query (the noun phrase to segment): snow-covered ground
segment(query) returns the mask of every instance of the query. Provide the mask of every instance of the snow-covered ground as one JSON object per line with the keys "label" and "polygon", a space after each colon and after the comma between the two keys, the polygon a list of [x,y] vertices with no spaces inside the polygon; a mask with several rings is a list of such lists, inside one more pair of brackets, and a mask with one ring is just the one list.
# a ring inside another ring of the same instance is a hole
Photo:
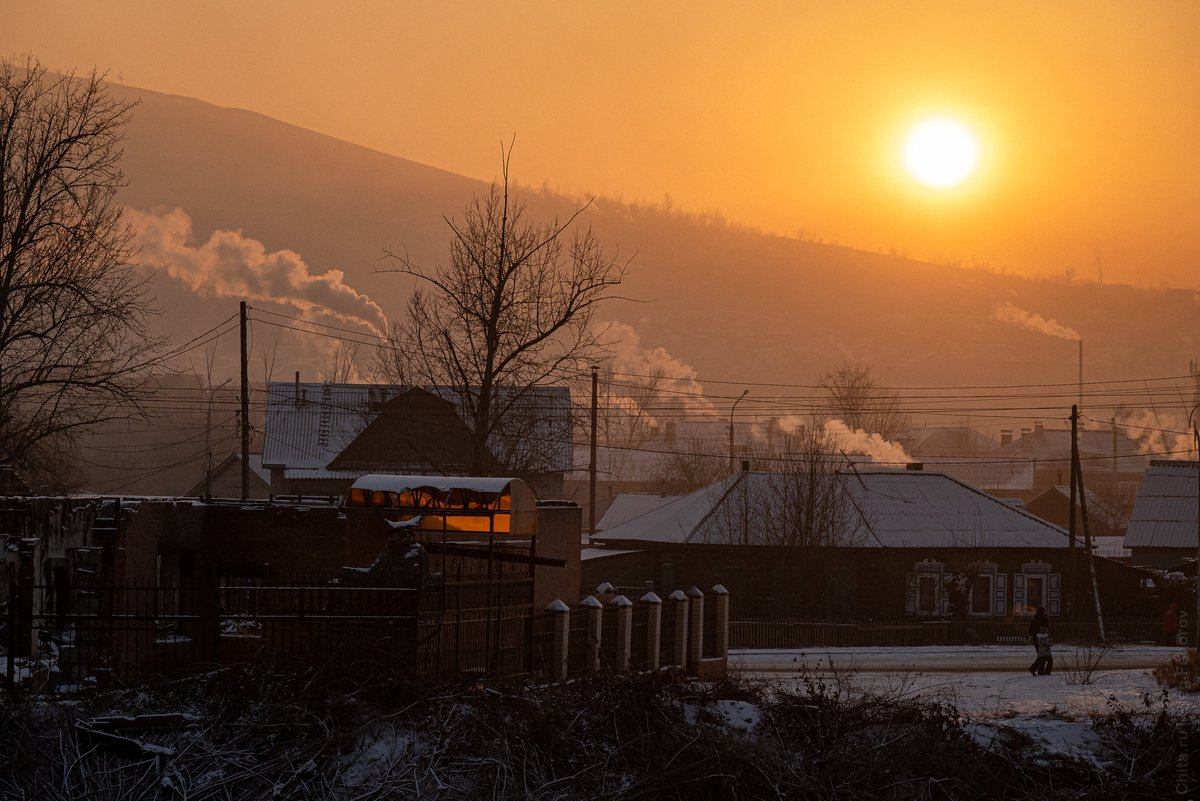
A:
{"label": "snow-covered ground", "polygon": [[1034,657],[1032,647],[1012,646],[881,648],[818,648],[787,650],[742,650],[730,652],[730,666],[744,675],[788,687],[801,681],[801,674],[816,674],[844,681],[855,688],[891,696],[920,697],[949,703],[970,720],[967,731],[983,745],[989,745],[1007,730],[1028,736],[1050,753],[1076,756],[1093,761],[1104,760],[1098,737],[1091,724],[1093,716],[1119,707],[1139,713],[1157,713],[1164,704],[1173,712],[1200,715],[1200,694],[1170,690],[1165,693],[1150,671],[1186,649],[1143,646],[1113,648],[1102,655],[1088,683],[1082,683],[1082,667],[1098,653],[1066,645],[1054,647],[1054,674],[1034,677],[1027,670]]}

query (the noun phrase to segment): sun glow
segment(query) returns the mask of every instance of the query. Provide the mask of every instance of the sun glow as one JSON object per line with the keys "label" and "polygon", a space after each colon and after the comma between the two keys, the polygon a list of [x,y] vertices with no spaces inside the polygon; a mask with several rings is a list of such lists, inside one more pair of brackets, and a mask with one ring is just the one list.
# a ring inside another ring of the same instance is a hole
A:
{"label": "sun glow", "polygon": [[932,188],[943,189],[953,188],[967,181],[975,172],[979,164],[980,150],[979,140],[969,128],[958,121],[948,118],[934,118],[922,122],[912,129],[905,140],[903,148],[903,164],[908,173],[919,182]]}

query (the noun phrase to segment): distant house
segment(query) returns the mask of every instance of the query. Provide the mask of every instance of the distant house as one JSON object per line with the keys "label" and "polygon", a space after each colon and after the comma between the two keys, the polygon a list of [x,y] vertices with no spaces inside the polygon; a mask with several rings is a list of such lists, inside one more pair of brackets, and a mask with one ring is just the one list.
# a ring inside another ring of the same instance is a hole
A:
{"label": "distant house", "polygon": [[[192,487],[185,495],[191,497],[241,498],[242,486],[241,453],[233,452],[210,470],[206,477]],[[265,499],[271,496],[271,485],[270,474],[262,467],[262,454],[250,453],[249,458],[249,493],[247,497],[253,499]]]}
{"label": "distant house", "polygon": [[478,473],[519,474],[543,497],[561,497],[564,475],[571,467],[570,391],[564,387],[532,387],[509,399],[512,411],[490,438],[476,468],[470,432],[456,393],[450,389],[357,384],[270,383],[264,434],[263,465],[270,475],[271,491],[278,495],[341,495],[357,477],[372,473],[457,475]]}
{"label": "distant house", "polygon": [[[1132,504],[1143,474],[1150,462],[1150,457],[1142,453],[1137,442],[1115,427],[1094,426],[1078,430],[1079,452],[1087,488],[1113,499],[1110,505],[1117,506]],[[1031,493],[1017,496],[1027,501],[1052,487],[1069,484],[1071,472],[1071,432],[1069,428],[1049,429],[1039,422],[1030,429],[1022,429],[1016,437],[1012,432],[1002,432],[1001,446],[995,453],[996,459],[1014,462],[1027,462],[1034,468]]]}
{"label": "distant house", "polygon": [[1125,536],[1125,546],[1129,548],[1135,563],[1163,568],[1179,565],[1197,557],[1197,541],[1200,511],[1200,462],[1154,460],[1146,472],[1140,487]]}
{"label": "distant house", "polygon": [[[1026,511],[1065,529],[1069,529],[1071,509],[1071,487],[1059,485],[1049,488],[1025,504]],[[1115,509],[1095,492],[1085,489],[1084,497],[1086,501],[1089,532],[1094,537],[1106,537],[1123,536],[1128,521],[1122,518],[1120,510]],[[1076,533],[1078,537],[1083,537],[1083,507],[1078,496],[1075,501]]]}
{"label": "distant house", "polygon": [[[682,497],[645,503],[646,510],[602,530],[592,542],[605,544],[615,552],[590,551],[583,565],[584,587],[602,582],[667,591],[683,586],[709,586],[718,581],[728,587],[738,616],[796,615],[832,619],[932,618],[946,616],[1005,618],[1030,616],[1041,605],[1053,616],[1067,615],[1072,594],[1072,561],[1082,555],[1082,546],[1073,555],[1065,530],[942,473],[862,469],[836,477],[847,500],[833,542],[818,546],[773,545],[770,530],[779,528],[778,474],[743,472]],[[1096,559],[1103,596],[1131,615],[1142,575],[1109,560]],[[1079,569],[1079,614],[1092,614],[1085,569]]]}

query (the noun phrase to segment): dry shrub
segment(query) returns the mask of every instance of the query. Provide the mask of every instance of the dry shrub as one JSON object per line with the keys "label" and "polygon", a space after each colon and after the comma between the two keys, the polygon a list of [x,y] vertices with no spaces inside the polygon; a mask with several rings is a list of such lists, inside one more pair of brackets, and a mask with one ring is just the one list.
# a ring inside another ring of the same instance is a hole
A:
{"label": "dry shrub", "polygon": [[1195,649],[1189,649],[1185,654],[1175,655],[1165,664],[1154,669],[1153,674],[1160,685],[1189,693],[1200,692],[1200,653]]}

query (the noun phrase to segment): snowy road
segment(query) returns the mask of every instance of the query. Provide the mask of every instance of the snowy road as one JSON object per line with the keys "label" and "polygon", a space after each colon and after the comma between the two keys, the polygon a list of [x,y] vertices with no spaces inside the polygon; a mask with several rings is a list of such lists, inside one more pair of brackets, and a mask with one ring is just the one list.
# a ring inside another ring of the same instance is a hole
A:
{"label": "snowy road", "polygon": [[[884,671],[942,671],[958,673],[982,671],[1010,671],[1016,674],[1024,673],[1034,658],[1033,646],[927,646],[923,647],[860,647],[771,650],[730,650],[730,668],[744,672],[794,671],[803,666],[811,669],[855,670],[861,672]],[[1184,648],[1146,646],[1124,646],[1110,650],[1100,661],[1100,670],[1117,669],[1150,668],[1162,665],[1175,655],[1186,653]],[[1069,645],[1056,645],[1053,649],[1055,668],[1060,671],[1086,656],[1085,650]]]}

